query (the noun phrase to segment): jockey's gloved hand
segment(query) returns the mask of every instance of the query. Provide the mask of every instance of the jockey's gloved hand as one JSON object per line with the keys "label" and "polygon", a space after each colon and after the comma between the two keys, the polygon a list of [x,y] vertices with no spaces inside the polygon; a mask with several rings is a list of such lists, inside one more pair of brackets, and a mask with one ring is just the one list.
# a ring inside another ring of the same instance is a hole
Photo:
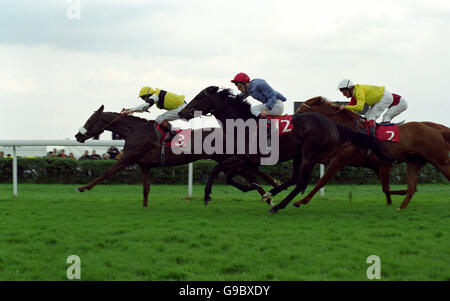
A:
{"label": "jockey's gloved hand", "polygon": [[119,113],[127,115],[132,113],[133,111],[131,109],[127,109],[123,108],[121,112]]}

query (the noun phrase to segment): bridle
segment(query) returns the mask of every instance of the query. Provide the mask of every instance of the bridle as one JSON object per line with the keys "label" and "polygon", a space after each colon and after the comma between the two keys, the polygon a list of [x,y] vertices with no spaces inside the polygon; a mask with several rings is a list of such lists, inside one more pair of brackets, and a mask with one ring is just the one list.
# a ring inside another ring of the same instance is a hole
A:
{"label": "bridle", "polygon": [[[227,105],[226,101],[222,106],[219,107],[214,109],[210,109],[208,113],[204,115],[207,116],[212,116],[214,112],[220,111],[226,107]],[[205,89],[201,92],[205,94],[208,99],[210,96],[206,91],[206,89]]]}
{"label": "bridle", "polygon": [[[94,137],[100,134],[108,127],[124,116],[127,116],[124,114],[119,114],[119,115],[115,117],[115,118],[100,129],[93,134],[90,135],[93,137]],[[87,130],[86,133],[84,135],[88,134],[87,133]]]}

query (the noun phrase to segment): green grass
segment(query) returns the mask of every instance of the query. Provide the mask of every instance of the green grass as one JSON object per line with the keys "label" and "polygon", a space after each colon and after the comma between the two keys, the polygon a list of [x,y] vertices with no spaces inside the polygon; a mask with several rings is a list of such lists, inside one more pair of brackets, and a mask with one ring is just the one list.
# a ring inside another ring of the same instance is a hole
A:
{"label": "green grass", "polygon": [[[442,184],[422,184],[406,211],[396,211],[403,197],[394,196],[394,206],[387,207],[380,187],[375,185],[326,186],[326,196],[313,199],[309,205],[298,208],[290,206],[274,215],[268,213],[268,205],[260,202],[257,192],[243,193],[229,186],[217,186],[213,188],[212,201],[206,208],[202,202],[203,186],[194,186],[194,200],[186,200],[187,187],[174,185],[152,185],[149,208],[142,208],[142,187],[137,185],[100,185],[84,193],[77,193],[73,189],[77,185],[43,185],[19,184],[19,197],[13,198],[11,184],[0,184],[0,280],[66,280],[67,256],[74,254],[81,258],[81,280],[218,280],[237,281],[258,280],[262,281],[333,280],[366,280],[367,256],[378,255],[381,261],[381,280],[450,280],[450,241],[448,235],[450,216],[450,186]],[[275,199],[280,201],[285,192]]]}

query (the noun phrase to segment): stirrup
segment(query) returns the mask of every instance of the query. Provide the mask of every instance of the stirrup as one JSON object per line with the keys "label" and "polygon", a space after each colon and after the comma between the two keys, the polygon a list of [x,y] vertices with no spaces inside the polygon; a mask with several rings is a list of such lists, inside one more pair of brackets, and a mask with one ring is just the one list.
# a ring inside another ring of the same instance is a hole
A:
{"label": "stirrup", "polygon": [[172,139],[178,134],[172,131],[170,131],[166,133],[163,140],[165,142],[172,140]]}

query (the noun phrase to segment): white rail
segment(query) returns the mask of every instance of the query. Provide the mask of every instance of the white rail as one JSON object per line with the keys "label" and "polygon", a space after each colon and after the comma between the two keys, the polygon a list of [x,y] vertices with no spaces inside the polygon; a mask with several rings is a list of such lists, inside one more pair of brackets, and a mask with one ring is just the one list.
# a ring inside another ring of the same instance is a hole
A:
{"label": "white rail", "polygon": [[[25,146],[120,146],[124,146],[125,142],[124,140],[89,140],[84,143],[80,143],[74,140],[65,139],[67,140],[0,140],[0,146],[6,146],[13,147],[13,166],[12,170],[13,176],[13,195],[16,196],[18,195],[17,182],[17,162],[16,147]],[[192,196],[193,178],[193,164],[189,162],[188,185],[188,196],[189,200]],[[320,177],[322,177],[324,172],[324,166],[320,164]],[[320,195],[324,196],[325,192],[324,188],[320,188]]]}
{"label": "white rail", "polygon": [[17,157],[16,148],[22,146],[124,146],[125,142],[124,140],[91,140],[84,143],[80,143],[74,140],[65,140],[0,140],[0,146],[8,146],[13,148],[13,166],[12,171],[13,175],[13,195],[16,196],[18,195],[17,182]]}
{"label": "white rail", "polygon": [[[13,147],[13,166],[12,171],[13,175],[13,195],[16,196],[18,195],[17,165],[17,157],[16,148],[22,146],[86,146],[108,146],[123,147],[126,141],[122,140],[89,140],[84,143],[80,143],[74,140],[65,139],[67,140],[0,140],[0,146]],[[193,163],[189,163],[188,195],[189,200],[192,196],[193,178]]]}

